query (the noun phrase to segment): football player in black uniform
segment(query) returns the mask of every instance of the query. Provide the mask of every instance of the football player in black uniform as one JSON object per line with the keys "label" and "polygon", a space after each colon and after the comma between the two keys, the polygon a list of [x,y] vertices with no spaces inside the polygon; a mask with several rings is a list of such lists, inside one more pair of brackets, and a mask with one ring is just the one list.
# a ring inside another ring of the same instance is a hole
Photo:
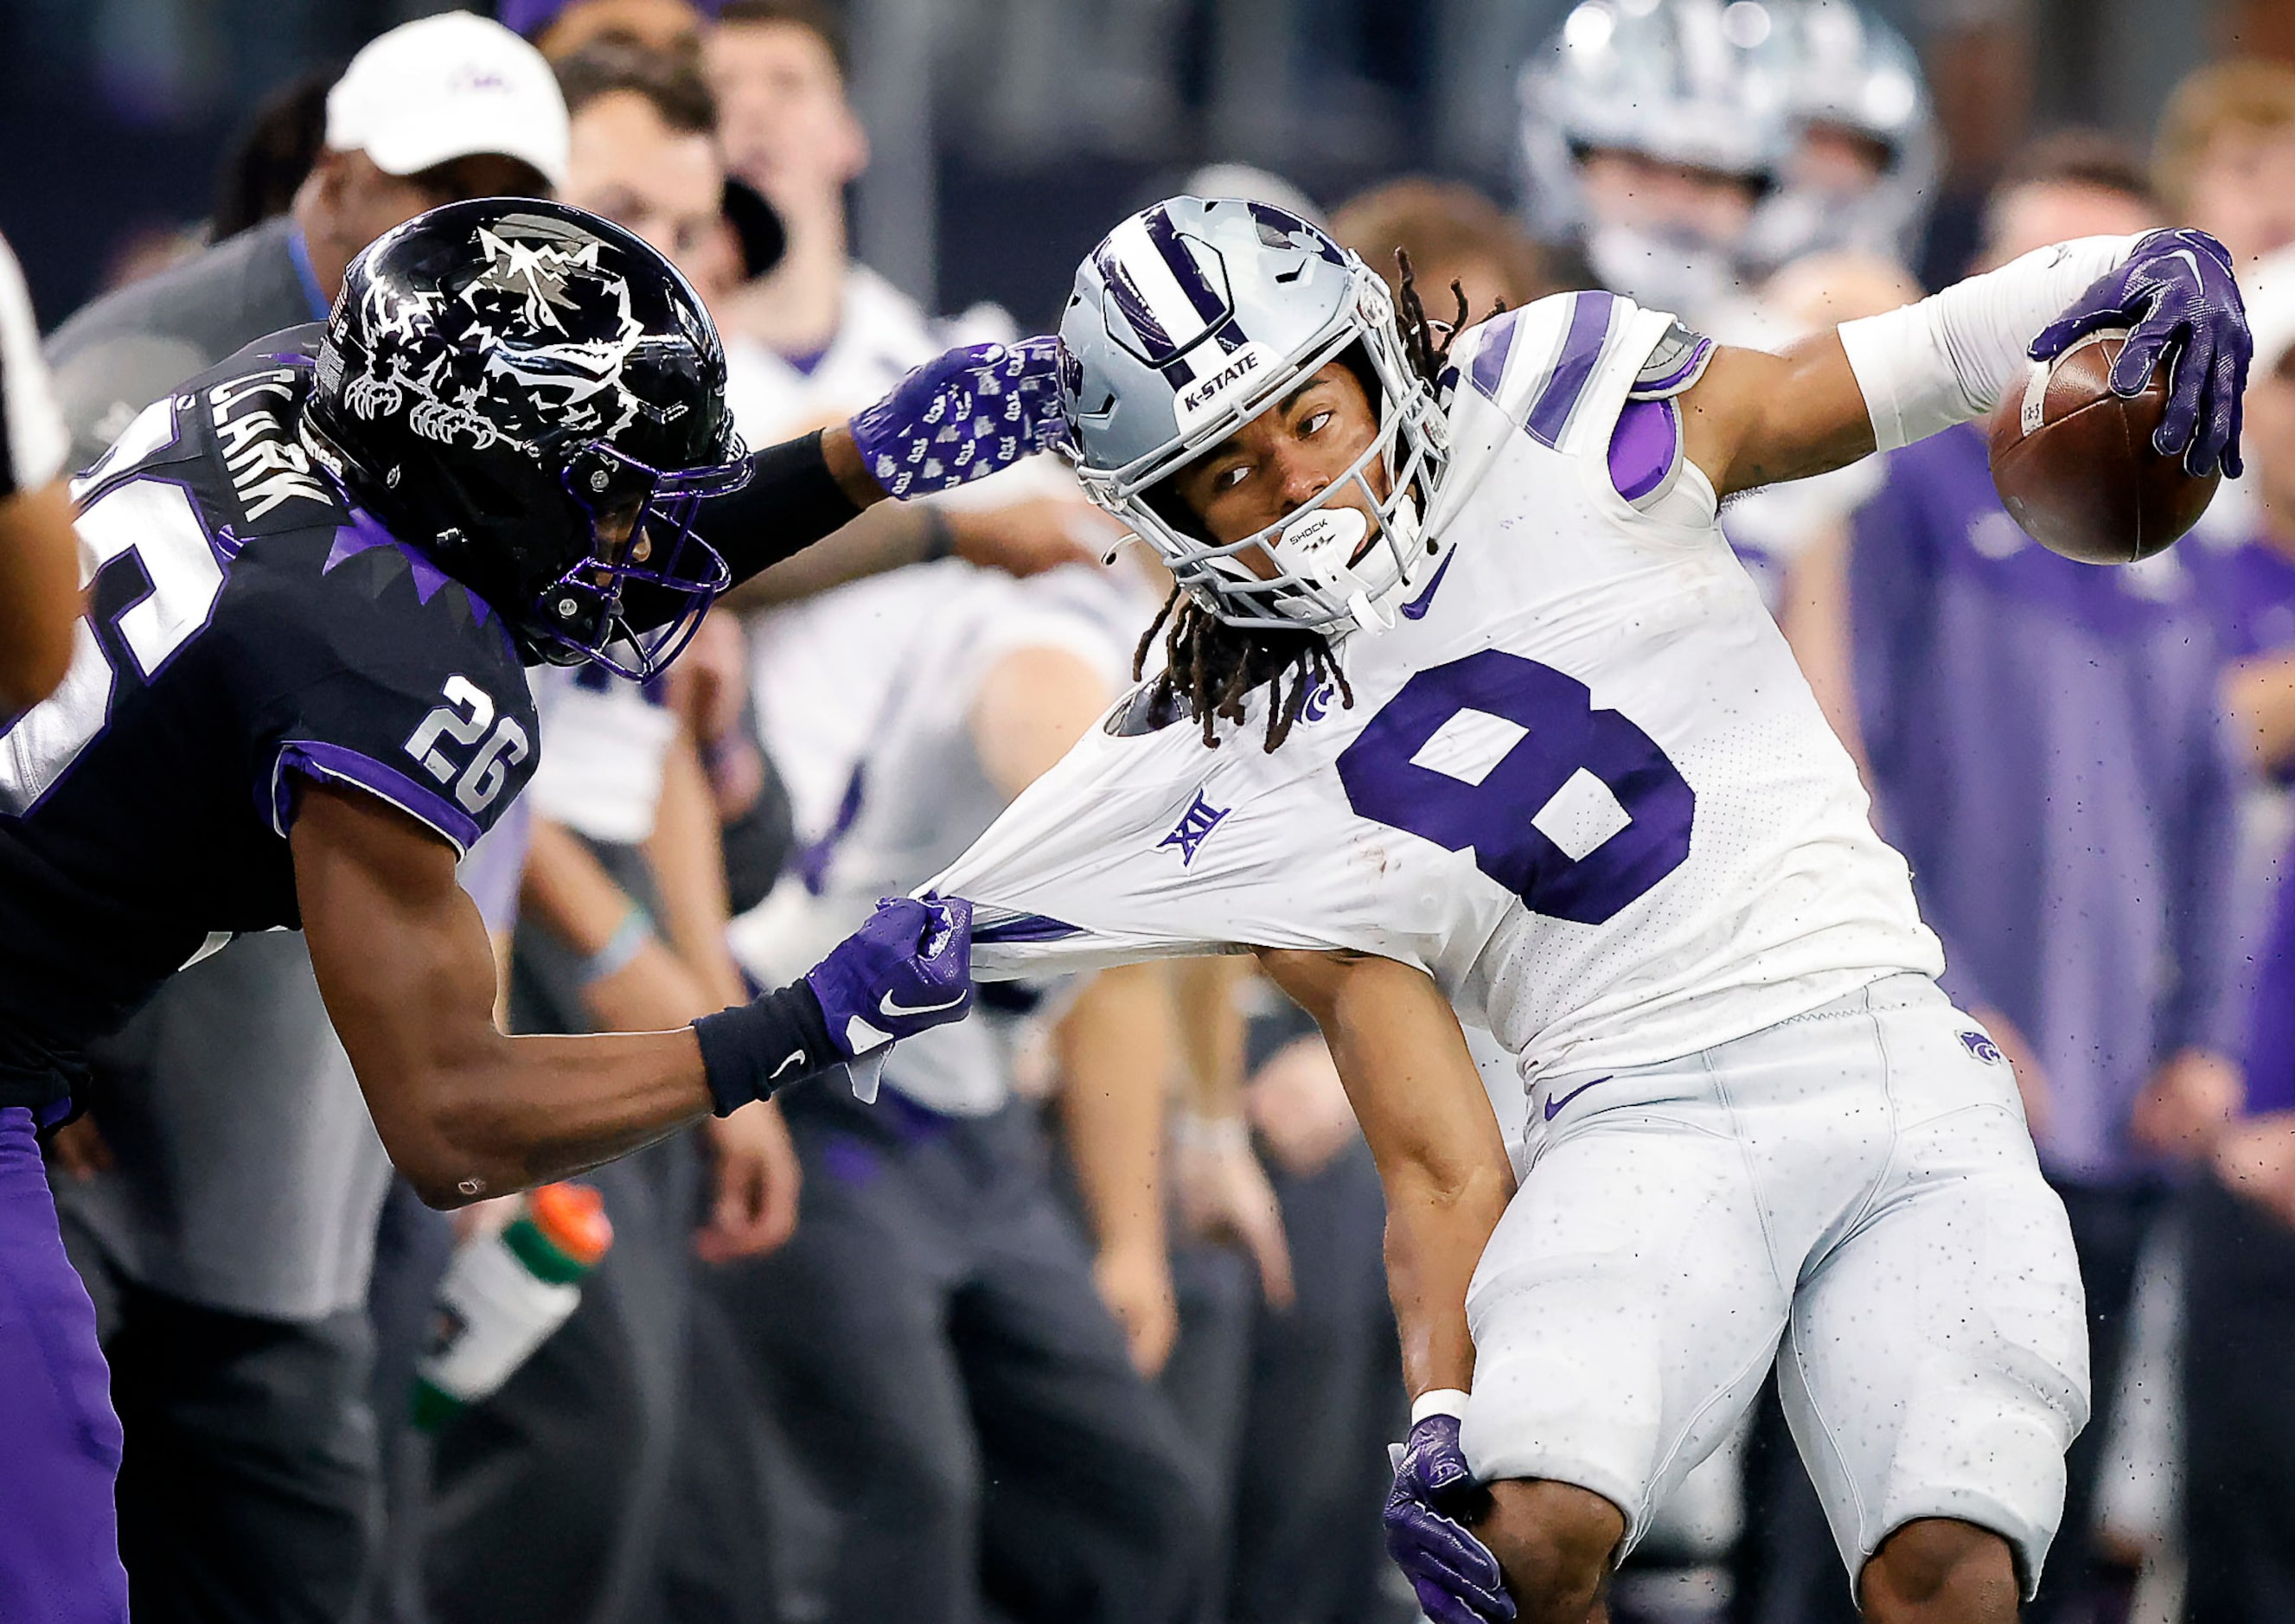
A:
{"label": "football player in black uniform", "polygon": [[179,967],[238,932],[301,926],[329,1008],[392,1159],[429,1202],[449,1206],[567,1175],[962,1013],[969,1003],[968,918],[961,903],[890,902],[801,982],[674,1032],[506,1038],[490,1019],[495,980],[486,933],[455,879],[455,861],[518,795],[535,767],[537,731],[523,665],[588,662],[641,677],[674,659],[716,593],[832,530],[878,498],[936,492],[1014,461],[1060,431],[1053,365],[1042,344],[951,351],[845,426],[745,456],[727,420],[719,339],[693,290],[652,249],[604,220],[558,204],[490,200],[437,209],[383,237],[352,268],[329,322],[267,339],[150,407],[80,484],[79,539],[94,569],[70,672],[53,698],[6,722],[0,756],[0,1619],[126,1619],[110,1502],[119,1443],[89,1302],[61,1249],[34,1135],[69,1114],[86,1043],[116,1025]]}

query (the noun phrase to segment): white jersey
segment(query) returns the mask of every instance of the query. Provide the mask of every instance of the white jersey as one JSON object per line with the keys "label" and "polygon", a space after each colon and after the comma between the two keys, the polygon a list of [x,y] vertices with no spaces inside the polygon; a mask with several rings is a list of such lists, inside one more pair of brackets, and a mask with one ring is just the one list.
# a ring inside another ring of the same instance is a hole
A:
{"label": "white jersey", "polygon": [[[1111,694],[1123,682],[1131,643],[1145,616],[1110,580],[1075,567],[1020,582],[951,559],[861,581],[760,617],[754,628],[752,675],[764,741],[788,786],[799,846],[780,882],[763,903],[734,922],[730,940],[746,969],[768,985],[798,975],[868,916],[879,898],[911,892],[982,833],[1008,804],[978,762],[970,720],[982,682],[1000,659],[1022,649],[1058,648],[1090,665]],[[976,1019],[901,1042],[888,1064],[886,1081],[930,1107],[960,1114],[994,1109],[1009,1090],[1009,1059],[995,1024]]]}
{"label": "white jersey", "polygon": [[1448,412],[1454,457],[1427,516],[1446,552],[1389,632],[1348,638],[1338,652],[1354,701],[1319,692],[1279,751],[1262,749],[1266,691],[1211,750],[1188,722],[1155,727],[1139,696],[1123,704],[932,885],[976,903],[974,969],[982,979],[1247,945],[1368,951],[1425,968],[1467,1022],[1487,1026],[1523,1068],[1628,1065],[1682,1056],[1814,1008],[1886,974],[1941,971],[1941,948],[1918,918],[1904,861],[1874,835],[1859,779],[1716,522],[1710,487],[1682,459],[1673,490],[1643,511],[1613,489],[1607,453],[1620,410],[1673,331],[1672,318],[1602,292],[1546,298],[1461,335]]}

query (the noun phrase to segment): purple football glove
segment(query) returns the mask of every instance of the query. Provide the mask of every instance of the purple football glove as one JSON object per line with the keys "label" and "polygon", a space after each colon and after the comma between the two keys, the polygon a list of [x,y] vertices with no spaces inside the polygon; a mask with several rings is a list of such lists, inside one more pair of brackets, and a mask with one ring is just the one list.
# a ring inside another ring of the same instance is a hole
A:
{"label": "purple football glove", "polygon": [[1481,1495],[1461,1449],[1458,1417],[1433,1414],[1417,1423],[1396,1455],[1394,1481],[1383,1512],[1386,1548],[1410,1584],[1425,1615],[1434,1624],[1500,1624],[1515,1617],[1515,1605],[1506,1590],[1497,1558],[1456,1517]]}
{"label": "purple football glove", "polygon": [[2052,360],[2080,339],[2098,330],[2125,326],[2132,329],[2111,373],[2111,388],[2122,396],[2138,394],[2163,358],[2171,365],[2168,401],[2152,444],[2160,455],[2182,455],[2186,472],[2201,477],[2219,467],[2233,478],[2242,471],[2239,444],[2243,392],[2253,346],[2228,250],[2211,235],[2192,228],[2153,232],[2142,239],[2127,262],[2095,282],[2034,340],[2029,353],[2034,361]]}
{"label": "purple football glove", "polygon": [[1068,433],[1060,399],[1058,339],[1041,336],[1012,345],[984,344],[953,349],[911,371],[885,398],[852,418],[849,426],[867,468],[887,494],[903,500],[943,492],[1010,466],[1023,458],[1062,442]]}
{"label": "purple football glove", "polygon": [[972,905],[963,899],[937,899],[928,902],[904,897],[881,900],[874,915],[804,976],[819,1002],[831,1041],[847,1060],[965,1016],[975,995],[968,971]]}

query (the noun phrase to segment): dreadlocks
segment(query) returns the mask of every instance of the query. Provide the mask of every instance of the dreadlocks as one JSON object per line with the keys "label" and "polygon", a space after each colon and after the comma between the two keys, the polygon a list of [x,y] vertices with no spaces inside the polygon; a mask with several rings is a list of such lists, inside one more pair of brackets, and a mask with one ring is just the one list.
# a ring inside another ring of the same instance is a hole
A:
{"label": "dreadlocks", "polygon": [[[1139,678],[1159,632],[1164,639],[1165,665],[1156,679],[1153,704],[1186,714],[1199,723],[1205,746],[1218,748],[1217,721],[1241,722],[1248,697],[1262,686],[1272,688],[1263,747],[1272,753],[1285,741],[1311,694],[1327,683],[1335,685],[1345,706],[1352,706],[1352,691],[1323,632],[1313,630],[1242,630],[1218,619],[1175,586],[1136,648],[1132,674]],[[1450,283],[1456,303],[1455,320],[1446,324],[1429,319],[1417,293],[1409,256],[1398,248],[1395,257],[1400,276],[1399,322],[1404,353],[1414,371],[1432,387],[1439,387],[1452,341],[1468,322],[1468,305],[1459,282]],[[1364,379],[1375,399],[1375,379]]]}

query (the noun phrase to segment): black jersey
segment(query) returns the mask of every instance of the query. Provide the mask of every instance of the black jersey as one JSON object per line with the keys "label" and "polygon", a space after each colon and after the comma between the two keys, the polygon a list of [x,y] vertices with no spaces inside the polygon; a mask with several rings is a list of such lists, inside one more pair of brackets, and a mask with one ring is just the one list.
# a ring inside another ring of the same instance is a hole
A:
{"label": "black jersey", "polygon": [[275,334],[152,404],[84,481],[78,533],[92,578],[70,673],[53,697],[9,722],[0,741],[0,1106],[45,1104],[67,1091],[86,1042],[115,1027],[176,969],[231,934],[300,925],[287,835],[299,779],[351,783],[393,804],[463,851],[515,798],[534,770],[538,731],[517,648],[488,606],[355,505],[304,453],[296,433],[319,328]]}

